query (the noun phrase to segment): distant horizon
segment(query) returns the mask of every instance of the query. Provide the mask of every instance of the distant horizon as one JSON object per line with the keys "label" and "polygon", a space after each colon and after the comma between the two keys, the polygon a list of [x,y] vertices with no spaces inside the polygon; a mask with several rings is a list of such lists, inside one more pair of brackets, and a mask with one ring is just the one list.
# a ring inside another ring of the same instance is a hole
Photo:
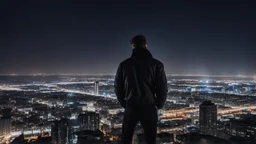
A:
{"label": "distant horizon", "polygon": [[[27,74],[23,74],[14,73],[10,74],[0,74],[0,76],[115,76],[115,74],[108,73],[104,74],[83,74],[67,73],[43,73]],[[256,78],[256,75],[231,75],[233,74],[229,75],[215,75],[199,74],[178,74],[166,73],[167,76],[187,76],[187,77],[191,76],[194,77],[192,76],[205,77],[239,77],[252,78]]]}

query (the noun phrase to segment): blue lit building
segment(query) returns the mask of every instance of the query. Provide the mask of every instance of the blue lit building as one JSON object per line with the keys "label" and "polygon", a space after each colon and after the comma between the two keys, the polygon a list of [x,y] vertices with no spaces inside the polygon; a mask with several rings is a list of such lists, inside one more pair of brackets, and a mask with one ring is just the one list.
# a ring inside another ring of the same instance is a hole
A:
{"label": "blue lit building", "polygon": [[187,87],[186,90],[186,92],[191,92],[192,90],[192,88],[191,87]]}

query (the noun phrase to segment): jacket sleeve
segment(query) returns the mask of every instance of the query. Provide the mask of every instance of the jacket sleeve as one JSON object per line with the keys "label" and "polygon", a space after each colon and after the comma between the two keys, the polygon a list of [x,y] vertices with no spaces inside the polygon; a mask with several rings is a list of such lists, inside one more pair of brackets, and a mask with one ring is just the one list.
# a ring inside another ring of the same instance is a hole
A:
{"label": "jacket sleeve", "polygon": [[124,94],[125,96],[124,91],[124,82],[122,70],[121,63],[118,68],[117,72],[115,76],[115,81],[114,85],[115,91],[117,98],[117,99],[121,105],[121,106],[125,108],[125,98]]}
{"label": "jacket sleeve", "polygon": [[168,89],[167,84],[167,80],[166,75],[164,70],[164,66],[161,62],[157,68],[156,73],[156,94],[157,104],[157,108],[162,109],[166,101]]}

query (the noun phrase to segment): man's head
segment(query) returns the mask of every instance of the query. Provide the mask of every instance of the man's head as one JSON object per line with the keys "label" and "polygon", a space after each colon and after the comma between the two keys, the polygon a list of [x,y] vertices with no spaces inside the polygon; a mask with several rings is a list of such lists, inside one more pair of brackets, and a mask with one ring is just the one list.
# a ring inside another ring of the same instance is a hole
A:
{"label": "man's head", "polygon": [[143,35],[135,35],[137,36],[133,37],[131,43],[133,48],[147,48],[147,46],[146,37]]}

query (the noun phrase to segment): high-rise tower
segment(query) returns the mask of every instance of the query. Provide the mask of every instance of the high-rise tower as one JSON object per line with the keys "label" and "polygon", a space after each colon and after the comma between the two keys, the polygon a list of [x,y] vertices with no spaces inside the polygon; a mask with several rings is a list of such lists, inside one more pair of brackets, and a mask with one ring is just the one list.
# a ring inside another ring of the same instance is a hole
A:
{"label": "high-rise tower", "polygon": [[95,95],[97,95],[98,97],[99,93],[99,81],[95,81]]}
{"label": "high-rise tower", "polygon": [[51,131],[52,139],[52,143],[59,144],[68,144],[69,140],[68,142],[69,135],[68,137],[68,120],[63,118],[64,119],[58,120],[60,121],[56,121],[52,124]]}
{"label": "high-rise tower", "polygon": [[209,135],[216,136],[217,134],[217,106],[213,103],[210,101],[205,101],[200,104],[199,117],[199,121],[200,133],[204,134],[205,135]]}
{"label": "high-rise tower", "polygon": [[0,136],[4,136],[10,134],[11,130],[11,113],[12,109],[10,108],[4,108],[1,110],[2,116],[0,116]]}

